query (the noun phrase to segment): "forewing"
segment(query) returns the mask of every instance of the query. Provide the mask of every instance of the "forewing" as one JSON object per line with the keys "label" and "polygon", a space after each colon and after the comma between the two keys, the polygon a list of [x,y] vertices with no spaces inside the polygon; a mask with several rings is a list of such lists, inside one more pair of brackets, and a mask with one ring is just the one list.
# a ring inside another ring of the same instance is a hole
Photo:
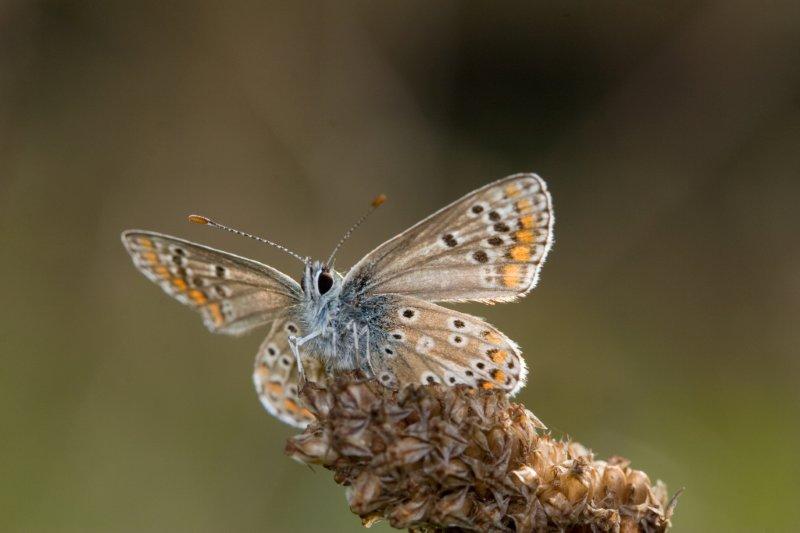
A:
{"label": "forewing", "polygon": [[157,284],[168,294],[182,303],[200,312],[208,329],[213,332],[237,335],[242,334],[284,315],[288,307],[297,303],[300,293],[300,287],[295,281],[275,269],[251,260],[173,237],[145,231],[130,230],[122,233],[122,241],[132,258],[135,266],[149,279]]}
{"label": "forewing", "polygon": [[[296,360],[288,344],[288,336],[297,333],[296,324],[287,318],[274,321],[270,331],[260,347],[256,357],[253,378],[255,387],[261,402],[267,411],[285,423],[301,428],[306,427],[314,418],[312,414],[305,406],[299,396],[299,376],[296,365]],[[318,359],[304,354],[300,349],[306,379],[324,384],[327,378],[322,365]]]}
{"label": "forewing", "polygon": [[390,307],[391,329],[380,347],[380,353],[374,358],[377,377],[383,383],[390,386],[438,382],[448,385],[465,384],[478,388],[504,390],[513,395],[524,386],[527,375],[527,368],[516,344],[498,330],[481,319],[471,315],[454,311],[419,299],[406,297],[396,299]]}
{"label": "forewing", "polygon": [[475,301],[490,302],[509,301],[525,294],[535,286],[541,266],[552,244],[553,218],[552,202],[544,181],[535,174],[516,174],[480,188],[444,208],[370,252],[347,275],[344,283],[353,283],[365,292],[407,295],[434,301]]}

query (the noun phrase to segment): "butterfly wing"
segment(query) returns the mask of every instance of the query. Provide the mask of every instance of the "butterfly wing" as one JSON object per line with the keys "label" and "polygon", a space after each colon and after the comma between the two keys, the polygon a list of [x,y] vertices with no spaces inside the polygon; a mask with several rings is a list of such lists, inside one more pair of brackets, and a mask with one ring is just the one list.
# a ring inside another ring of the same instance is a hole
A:
{"label": "butterfly wing", "polygon": [[541,266],[551,246],[554,220],[551,198],[543,180],[535,174],[515,174],[478,189],[440,210],[372,251],[353,267],[345,279],[345,283],[353,283],[364,292],[407,295],[434,301],[473,301],[492,302],[509,301],[526,294],[535,286]]}
{"label": "butterfly wing", "polygon": [[486,389],[498,388],[513,395],[524,386],[527,375],[527,368],[516,344],[495,328],[479,318],[412,297],[393,297],[387,306],[388,331],[380,342],[379,351],[372,359],[377,377],[383,383],[389,386],[402,387],[409,384],[442,383],[448,385],[465,384]]}
{"label": "butterfly wing", "polygon": [[[282,421],[295,427],[304,428],[315,418],[305,406],[299,396],[299,377],[294,356],[288,344],[288,336],[297,333],[297,326],[289,319],[279,319],[274,321],[271,329],[260,347],[256,357],[253,378],[255,387],[261,402],[268,412]],[[324,383],[327,379],[322,365],[318,359],[302,353],[301,347],[301,357],[307,380]]]}
{"label": "butterfly wing", "polygon": [[145,231],[130,230],[122,233],[122,242],[132,258],[135,266],[149,279],[159,285],[168,294],[182,303],[201,312],[205,324],[212,332],[239,335],[266,324],[285,314],[288,307],[297,303],[301,293],[299,285],[293,280],[275,269],[254,261],[177,238]]}

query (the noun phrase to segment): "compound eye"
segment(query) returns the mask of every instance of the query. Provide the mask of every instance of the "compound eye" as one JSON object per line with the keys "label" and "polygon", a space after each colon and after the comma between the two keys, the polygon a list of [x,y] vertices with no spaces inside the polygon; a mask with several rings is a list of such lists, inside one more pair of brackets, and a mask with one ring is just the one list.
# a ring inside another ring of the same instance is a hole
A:
{"label": "compound eye", "polygon": [[334,282],[333,277],[329,272],[324,271],[319,274],[317,281],[317,288],[320,295],[326,294],[332,287]]}

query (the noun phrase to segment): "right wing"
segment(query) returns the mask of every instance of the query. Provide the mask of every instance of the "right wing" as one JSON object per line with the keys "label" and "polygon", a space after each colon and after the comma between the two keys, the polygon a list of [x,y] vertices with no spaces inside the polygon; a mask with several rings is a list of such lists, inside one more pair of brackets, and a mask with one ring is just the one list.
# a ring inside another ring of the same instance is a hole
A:
{"label": "right wing", "polygon": [[554,220],[551,198],[544,181],[535,174],[515,174],[484,186],[445,207],[373,250],[348,272],[344,284],[352,283],[363,293],[411,296],[430,301],[478,301],[486,303],[509,301],[527,294],[536,284],[541,266],[551,246]]}
{"label": "right wing", "polygon": [[477,388],[502,390],[514,396],[524,385],[527,377],[527,367],[516,344],[498,330],[478,317],[448,309],[433,303],[410,297],[392,297],[387,312],[387,333],[373,362],[377,379],[384,385],[401,388],[409,384],[442,383],[449,386],[464,384]]}
{"label": "right wing", "polygon": [[290,307],[299,301],[301,289],[297,282],[275,269],[252,260],[177,238],[147,231],[127,230],[121,236],[123,244],[131,256],[135,266],[149,279],[157,284],[168,294],[180,302],[202,313],[205,324],[211,332],[239,335],[266,324],[284,315]]}
{"label": "right wing", "polygon": [[[299,396],[299,376],[297,371],[295,358],[288,344],[288,336],[298,333],[297,326],[289,319],[279,319],[274,322],[270,331],[260,347],[256,357],[253,378],[255,387],[261,402],[268,412],[282,421],[295,427],[304,428],[315,418],[305,406]],[[308,380],[323,384],[327,379],[322,363],[316,358],[303,354],[301,349],[301,357],[305,374]]]}

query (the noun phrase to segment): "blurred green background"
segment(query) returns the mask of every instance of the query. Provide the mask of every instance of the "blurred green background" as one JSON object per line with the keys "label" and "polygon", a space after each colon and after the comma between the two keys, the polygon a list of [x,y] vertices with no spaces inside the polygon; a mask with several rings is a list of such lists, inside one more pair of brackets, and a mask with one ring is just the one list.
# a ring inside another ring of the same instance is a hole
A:
{"label": "blurred green background", "polygon": [[119,231],[136,226],[181,236],[265,261],[297,277],[297,263],[271,248],[184,222],[193,211],[285,243],[303,254],[323,257],[375,194],[385,191],[390,201],[345,245],[338,263],[350,265],[373,246],[473,188],[513,172],[536,171],[548,180],[556,205],[556,244],[533,295],[512,305],[462,307],[489,319],[522,345],[533,373],[520,398],[550,426],[587,444],[600,456],[621,454],[673,490],[686,486],[675,516],[675,531],[785,531],[795,529],[798,482],[800,230],[800,4],[794,1],[612,2],[424,2],[0,1],[0,357],[0,531],[357,531],[360,526],[328,472],[298,465],[283,455],[284,440],[293,431],[263,412],[249,379],[259,334],[237,339],[209,335],[197,316],[173,302],[135,271],[119,241]]}

